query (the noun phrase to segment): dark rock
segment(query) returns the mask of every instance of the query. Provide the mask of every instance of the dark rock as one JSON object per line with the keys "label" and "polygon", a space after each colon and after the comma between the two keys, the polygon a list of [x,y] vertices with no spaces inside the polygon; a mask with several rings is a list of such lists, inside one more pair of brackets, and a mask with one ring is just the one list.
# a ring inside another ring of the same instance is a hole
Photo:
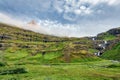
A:
{"label": "dark rock", "polygon": [[11,39],[11,37],[7,35],[3,34],[4,35],[0,35],[0,40],[7,39]]}
{"label": "dark rock", "polygon": [[5,49],[5,45],[2,43],[0,43],[0,50],[4,50]]}
{"label": "dark rock", "polygon": [[3,47],[3,44],[0,44],[0,48]]}
{"label": "dark rock", "polygon": [[116,29],[112,29],[108,31],[109,34],[113,35],[117,36],[116,35],[120,34],[120,28],[114,28]]}

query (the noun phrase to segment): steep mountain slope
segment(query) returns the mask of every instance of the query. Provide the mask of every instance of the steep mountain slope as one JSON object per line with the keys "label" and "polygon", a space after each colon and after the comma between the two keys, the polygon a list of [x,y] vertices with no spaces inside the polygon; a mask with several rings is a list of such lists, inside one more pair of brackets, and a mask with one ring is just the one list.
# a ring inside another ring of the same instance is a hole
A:
{"label": "steep mountain slope", "polygon": [[[11,60],[12,56],[13,56],[16,58],[14,59],[20,59],[24,57],[29,56],[27,60],[27,61],[34,60],[41,60],[44,56],[44,60],[42,61],[47,61],[47,62],[51,61],[52,62],[56,61],[61,62],[74,62],[82,60],[80,59],[85,59],[85,58],[89,60],[92,58],[92,59],[96,59],[97,57],[94,56],[89,50],[89,48],[92,48],[92,43],[91,39],[87,38],[62,38],[53,36],[45,35],[37,33],[31,31],[25,30],[11,26],[4,24],[0,24],[0,50],[4,51],[7,54],[7,55],[4,55],[7,57]],[[16,57],[14,55],[19,56],[18,57],[18,58]],[[7,56],[8,54],[9,54],[11,55]],[[35,57],[37,58],[34,58]]]}
{"label": "steep mountain slope", "polygon": [[108,31],[97,35],[97,38],[100,39],[106,40],[108,43],[107,47],[105,51],[101,57],[105,59],[116,60],[120,60],[120,28],[114,28],[112,29],[111,29]]}

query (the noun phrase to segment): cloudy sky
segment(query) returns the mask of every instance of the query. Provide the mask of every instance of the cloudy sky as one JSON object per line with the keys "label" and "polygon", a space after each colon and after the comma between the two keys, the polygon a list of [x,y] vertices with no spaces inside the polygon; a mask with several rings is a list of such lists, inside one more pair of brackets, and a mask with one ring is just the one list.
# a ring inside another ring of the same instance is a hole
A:
{"label": "cloudy sky", "polygon": [[[36,32],[58,36],[78,37],[89,36],[94,36],[99,33],[110,29],[111,28],[119,27],[120,25],[120,0],[0,0],[0,22],[16,25],[23,28],[32,30]],[[31,20],[35,20],[37,23],[37,25],[35,26],[27,25]]]}

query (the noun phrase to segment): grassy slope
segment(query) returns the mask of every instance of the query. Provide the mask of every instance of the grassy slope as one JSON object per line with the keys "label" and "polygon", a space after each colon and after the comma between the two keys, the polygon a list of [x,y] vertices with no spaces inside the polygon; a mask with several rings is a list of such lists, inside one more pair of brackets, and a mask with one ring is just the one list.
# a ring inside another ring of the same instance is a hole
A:
{"label": "grassy slope", "polygon": [[20,42],[40,42],[46,40],[59,40],[57,41],[61,40],[65,40],[65,38],[60,38],[53,36],[45,35],[37,33],[27,30],[22,29],[15,27],[0,23],[0,35],[4,35],[9,37],[11,39],[4,39],[4,41]]}
{"label": "grassy slope", "polygon": [[[120,64],[118,63],[114,63],[110,61],[104,60],[99,61],[95,61],[76,63],[69,63],[53,64],[39,64],[39,62],[31,60],[31,63],[19,64],[20,65],[11,63],[9,63],[9,65],[4,67],[0,67],[0,70],[4,70],[3,71],[8,69],[15,68],[21,68],[21,67],[25,69],[27,72],[28,73],[16,74],[0,75],[0,79],[3,80],[13,80],[11,79],[20,80],[119,80],[120,76]],[[24,61],[25,60],[21,61],[24,62]],[[110,66],[112,65],[113,67]],[[116,65],[118,66],[115,66]]]}
{"label": "grassy slope", "polygon": [[[120,42],[116,42],[118,43],[114,45],[116,46],[111,46],[114,47],[110,50],[105,51],[103,55],[101,57],[105,59],[116,60],[120,60]],[[120,32],[120,28],[116,28],[112,29],[106,32],[99,34],[98,35],[98,39],[101,39],[109,41],[116,40],[120,40],[120,36],[118,36]]]}
{"label": "grassy slope", "polygon": [[[0,74],[4,72],[8,74],[9,75],[0,75],[0,80],[106,80],[119,80],[120,72],[119,74],[120,68],[120,66],[118,62],[116,63],[98,58],[91,55],[90,52],[94,52],[96,50],[90,49],[92,50],[88,50],[88,48],[91,48],[91,41],[85,38],[81,39],[71,38],[59,38],[51,36],[45,35],[40,34],[17,28],[14,27],[14,28],[4,24],[0,24],[0,35],[3,34],[4,34],[11,37],[11,39],[4,39],[0,41],[1,45],[2,44],[8,45],[4,51],[2,49],[0,52],[0,64],[2,64],[2,66],[0,66]],[[73,54],[70,54],[72,60],[70,61],[74,63],[64,63],[64,56],[63,54],[67,53],[67,51],[72,53]],[[18,70],[18,74],[14,74],[14,73],[13,70],[21,68],[26,69],[27,73],[22,73],[20,75]],[[46,39],[51,41],[60,41],[58,42],[44,42]],[[47,52],[46,53],[43,57],[42,52],[43,51]],[[112,65],[119,65],[111,68],[112,67],[107,67]],[[74,42],[82,42],[79,44],[74,44]],[[13,74],[9,74],[12,72]],[[16,34],[17,32],[17,36]]]}
{"label": "grassy slope", "polygon": [[[45,63],[44,61],[46,61],[45,59],[49,59],[55,56],[48,55],[43,58],[42,60],[41,55],[32,56],[28,56],[26,50],[20,50],[22,51],[18,51],[15,55],[15,53],[8,53],[0,52],[0,54],[2,57],[0,61],[1,62],[6,65],[4,66],[0,66],[0,74],[1,72],[1,71],[12,70],[12,69],[23,68],[27,71],[27,73],[17,74],[0,75],[0,79],[3,80],[13,80],[11,79],[20,80],[119,80],[120,76],[120,63],[118,62],[114,62],[106,60],[90,60],[92,61],[86,60],[88,59],[82,61],[82,60],[78,63]],[[40,63],[42,62],[44,62],[44,63]],[[23,54],[20,54],[21,53]]]}
{"label": "grassy slope", "polygon": [[120,62],[120,43],[116,44],[111,50],[108,50],[105,52],[104,53],[101,57],[107,59],[115,60],[119,60]]}
{"label": "grassy slope", "polygon": [[[60,38],[58,37],[45,35],[37,33],[31,31],[25,30],[11,26],[4,24],[0,24],[0,36],[5,36],[5,38],[3,39],[1,39],[1,44],[5,45],[6,46],[5,49],[5,53],[10,54],[8,55],[13,55],[13,53],[16,57],[19,53],[19,55],[23,55],[21,54],[24,53],[19,51],[26,51],[28,57],[29,56],[34,57],[39,55],[39,56],[43,57],[42,54],[44,51],[45,53],[44,57],[46,61],[50,62],[48,61],[55,62],[57,59],[57,63],[58,61],[61,62],[65,62],[64,57],[65,54],[71,53],[70,55],[72,63],[73,62],[78,60],[75,59],[80,59],[87,58],[87,56],[88,56],[94,59],[94,55],[93,57],[91,53],[91,51],[87,51],[88,48],[93,46],[92,45],[91,40],[89,40],[86,38],[80,38],[82,39],[76,38]],[[53,56],[49,60],[45,58],[48,57],[49,56]],[[74,44],[74,42],[80,42],[80,44]],[[90,54],[91,56],[89,56]],[[23,57],[25,57],[24,55]],[[55,60],[53,60],[54,58]]]}

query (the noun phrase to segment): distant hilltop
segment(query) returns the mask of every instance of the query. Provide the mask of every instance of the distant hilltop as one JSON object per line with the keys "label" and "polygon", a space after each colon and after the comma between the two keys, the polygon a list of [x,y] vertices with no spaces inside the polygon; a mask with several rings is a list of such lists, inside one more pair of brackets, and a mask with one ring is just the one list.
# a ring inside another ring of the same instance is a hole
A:
{"label": "distant hilltop", "polygon": [[37,25],[37,22],[34,20],[31,21],[27,24],[32,25]]}

